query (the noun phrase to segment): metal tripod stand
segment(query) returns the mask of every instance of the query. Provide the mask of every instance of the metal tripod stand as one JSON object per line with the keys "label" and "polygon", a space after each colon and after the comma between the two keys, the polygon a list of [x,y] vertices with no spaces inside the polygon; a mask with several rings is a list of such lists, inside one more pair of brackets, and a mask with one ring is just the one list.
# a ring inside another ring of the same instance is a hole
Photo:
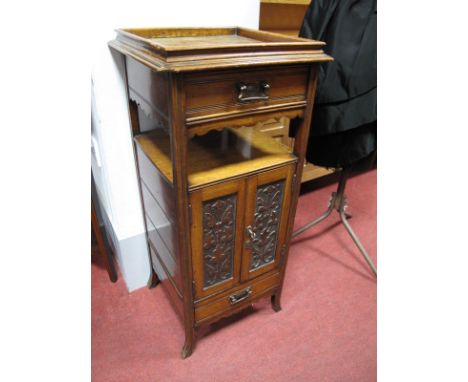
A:
{"label": "metal tripod stand", "polygon": [[350,173],[350,168],[343,168],[341,171],[337,191],[332,193],[328,207],[325,213],[293,232],[292,236],[295,237],[317,224],[328,217],[334,209],[338,212],[341,221],[371,269],[377,277],[377,270],[371,259],[347,220],[351,215],[345,211],[347,204],[347,199],[344,192],[346,183]]}

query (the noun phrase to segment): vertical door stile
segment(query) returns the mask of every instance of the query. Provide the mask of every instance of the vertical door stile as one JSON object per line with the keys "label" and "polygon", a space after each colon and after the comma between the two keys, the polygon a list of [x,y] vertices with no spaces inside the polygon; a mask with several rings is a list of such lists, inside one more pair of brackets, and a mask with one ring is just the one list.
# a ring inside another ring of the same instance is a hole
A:
{"label": "vertical door stile", "polygon": [[246,206],[245,211],[243,232],[244,238],[241,279],[242,283],[249,280],[248,274],[250,266],[250,260],[252,256],[253,234],[252,226],[253,226],[254,217],[256,201],[256,195],[258,176],[254,175],[246,178]]}

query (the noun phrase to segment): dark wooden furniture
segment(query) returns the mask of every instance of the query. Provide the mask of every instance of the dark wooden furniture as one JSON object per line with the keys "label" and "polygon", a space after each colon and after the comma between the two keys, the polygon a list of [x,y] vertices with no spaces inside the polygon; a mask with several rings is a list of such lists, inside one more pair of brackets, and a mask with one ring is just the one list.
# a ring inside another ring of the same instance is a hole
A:
{"label": "dark wooden furniture", "polygon": [[[242,28],[183,28],[179,29],[133,29],[117,30],[117,38],[108,45],[125,56],[131,126],[134,138],[149,250],[154,270],[153,283],[160,280],[184,323],[186,340],[182,352],[184,358],[190,355],[194,346],[197,328],[242,310],[261,297],[271,296],[273,308],[278,311],[299,189],[296,179],[301,177],[310,123],[318,62],[332,60],[322,52],[323,43]],[[275,122],[287,119],[289,137],[276,133]]]}

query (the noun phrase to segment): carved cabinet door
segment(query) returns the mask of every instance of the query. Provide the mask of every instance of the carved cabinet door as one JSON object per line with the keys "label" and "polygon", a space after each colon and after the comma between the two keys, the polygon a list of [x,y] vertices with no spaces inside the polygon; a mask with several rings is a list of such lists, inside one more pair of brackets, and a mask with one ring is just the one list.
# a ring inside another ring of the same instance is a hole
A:
{"label": "carved cabinet door", "polygon": [[264,273],[278,269],[281,261],[282,249],[285,239],[287,227],[292,183],[292,178],[294,171],[294,164],[248,177],[246,187],[246,210],[244,232],[244,248],[242,262],[241,281],[247,281]]}
{"label": "carved cabinet door", "polygon": [[192,253],[192,263],[195,297],[199,299],[232,287],[239,283],[242,252],[245,205],[245,179],[238,179],[193,191],[190,196],[192,220],[191,229]]}

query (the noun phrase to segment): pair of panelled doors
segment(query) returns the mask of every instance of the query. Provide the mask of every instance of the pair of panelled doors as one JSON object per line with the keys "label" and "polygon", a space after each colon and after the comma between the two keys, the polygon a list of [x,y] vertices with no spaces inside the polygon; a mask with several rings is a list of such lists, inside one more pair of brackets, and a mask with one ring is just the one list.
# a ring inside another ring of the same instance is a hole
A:
{"label": "pair of panelled doors", "polygon": [[205,187],[192,192],[190,198],[192,218],[191,228],[193,277],[195,284],[195,299],[201,299],[238,286],[268,272],[274,273],[279,270],[287,229],[291,191],[295,162],[275,169]]}

